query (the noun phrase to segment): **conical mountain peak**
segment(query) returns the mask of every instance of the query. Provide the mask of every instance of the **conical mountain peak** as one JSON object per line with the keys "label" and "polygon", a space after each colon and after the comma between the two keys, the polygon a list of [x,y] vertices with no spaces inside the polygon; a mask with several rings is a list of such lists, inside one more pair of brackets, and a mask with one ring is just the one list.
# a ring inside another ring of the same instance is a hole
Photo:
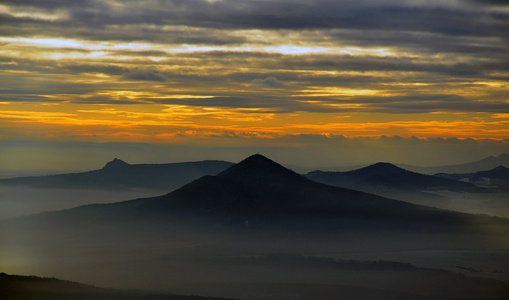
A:
{"label": "conical mountain peak", "polygon": [[390,174],[397,172],[407,172],[407,171],[397,166],[390,163],[384,162],[379,162],[377,163],[372,165],[359,170],[361,170],[373,172],[376,174],[381,174],[385,175]]}
{"label": "conical mountain peak", "polygon": [[282,166],[274,161],[260,154],[255,154],[253,155],[248,157],[242,161],[238,163],[239,166],[251,168],[254,167],[262,168],[275,169],[287,169]]}
{"label": "conical mountain peak", "polygon": [[284,182],[288,182],[294,180],[305,180],[302,176],[288,169],[266,157],[260,154],[256,154],[247,158],[235,165],[229,168],[218,175],[219,176],[236,180],[253,182],[270,182],[274,184],[278,184]]}
{"label": "conical mountain peak", "polygon": [[104,169],[115,169],[122,168],[130,165],[124,161],[117,158],[114,158],[114,159],[106,164],[103,168]]}

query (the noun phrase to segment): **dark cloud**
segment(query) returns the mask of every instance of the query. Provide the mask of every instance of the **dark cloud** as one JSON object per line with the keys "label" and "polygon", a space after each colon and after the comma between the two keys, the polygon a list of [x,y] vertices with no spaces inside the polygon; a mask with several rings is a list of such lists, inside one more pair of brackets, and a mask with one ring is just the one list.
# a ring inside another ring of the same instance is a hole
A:
{"label": "dark cloud", "polygon": [[489,57],[493,59],[504,59],[503,53],[509,51],[509,44],[487,37],[475,37],[455,36],[422,32],[408,31],[401,30],[397,31],[365,30],[339,30],[330,32],[326,35],[331,39],[361,47],[371,47],[375,45],[378,47],[398,47],[404,49],[410,49],[415,52],[428,54],[443,53],[447,53],[463,55],[471,55],[475,57]]}
{"label": "dark cloud", "polygon": [[72,102],[74,103],[85,104],[114,104],[112,105],[121,104],[134,104],[147,103],[146,101],[142,100],[135,99],[131,99],[124,97],[119,98],[113,97],[109,95],[89,96],[82,96],[78,95],[73,98]]}
{"label": "dark cloud", "polygon": [[[51,37],[81,39],[98,42],[111,41],[161,43],[166,45],[150,50],[101,48],[109,57],[99,62],[75,62],[71,59],[59,61],[44,58],[16,60],[6,56],[1,58],[1,70],[27,71],[31,75],[4,74],[4,85],[11,87],[10,99],[19,99],[23,87],[27,89],[26,101],[41,101],[37,96],[52,93],[93,95],[97,91],[124,87],[132,81],[161,82],[189,87],[200,83],[198,96],[210,87],[214,98],[192,99],[146,99],[142,101],[159,103],[240,108],[265,108],[272,112],[307,111],[369,111],[398,112],[469,111],[507,112],[506,90],[492,91],[483,95],[459,96],[447,91],[404,87],[383,87],[392,83],[433,83],[439,88],[451,89],[453,83],[461,84],[483,80],[508,81],[509,58],[509,14],[504,7],[506,0],[433,1],[347,0],[305,0],[247,1],[227,0],[211,2],[200,0],[165,0],[125,1],[87,0],[79,1],[57,0],[5,0],[1,2],[16,12],[26,12],[22,17],[0,14],[0,30],[2,37]],[[282,53],[268,53],[261,50],[212,50],[220,45],[251,46],[245,43],[254,41],[260,45],[270,45],[271,41],[238,31],[242,29],[269,30],[284,43],[286,37],[292,36],[291,42],[304,45],[357,47],[362,48],[385,48],[396,55],[350,55],[342,53],[320,53],[301,55],[286,55]],[[399,96],[357,97],[291,97],[290,91],[320,87],[391,89]],[[112,76],[109,82],[94,83],[66,81],[60,77],[48,79],[43,75],[79,74],[100,73]],[[115,99],[95,96],[76,98],[76,102],[105,103],[132,103],[129,99]],[[167,45],[169,49],[173,46],[203,46],[204,51],[177,53],[163,47]],[[57,48],[55,52],[79,52],[84,55],[93,54],[95,50],[74,48]],[[242,95],[234,89],[250,83],[261,88],[254,88]],[[357,108],[342,109],[327,104],[363,104]],[[35,17],[41,12],[56,16],[49,19]],[[217,86],[227,86],[231,91],[213,91]],[[276,88],[277,96],[261,93]],[[379,76],[368,73],[372,71],[389,74]],[[344,75],[339,72],[351,72],[355,75]],[[151,57],[161,58],[157,63]],[[313,105],[305,100],[317,101]]]}
{"label": "dark cloud", "polygon": [[130,70],[126,68],[113,65],[105,65],[85,64],[78,64],[74,65],[64,65],[63,68],[68,71],[74,73],[100,73],[110,75],[120,75],[128,73]]}
{"label": "dark cloud", "polygon": [[270,111],[283,111],[287,107],[291,107],[295,102],[291,100],[273,97],[266,97],[262,98],[254,97],[240,97],[220,96],[210,98],[177,99],[172,98],[164,99],[156,99],[152,101],[163,104],[186,105],[190,106],[213,107],[240,108],[266,108],[273,109]]}
{"label": "dark cloud", "polygon": [[[235,97],[219,96],[211,98],[177,99],[172,98],[164,99],[145,99],[145,101],[164,104],[182,105],[202,107],[216,107],[241,109],[264,108],[263,112],[271,113],[308,112],[375,112],[407,114],[451,111],[472,112],[509,113],[509,104],[495,101],[471,99],[451,94],[428,94],[416,95],[397,96],[353,97],[292,97],[291,99],[283,97],[266,97],[260,98],[255,95],[242,97]],[[247,113],[260,111],[245,110]]]}
{"label": "dark cloud", "polygon": [[144,81],[166,82],[169,79],[165,75],[157,72],[147,71],[135,71],[137,72],[132,72],[124,74],[123,73],[123,77],[125,80]]}
{"label": "dark cloud", "polygon": [[[6,4],[52,10],[57,8],[64,10],[70,15],[69,19],[57,22],[59,26],[65,25],[58,33],[67,27],[72,27],[79,34],[79,27],[94,28],[87,33],[100,35],[107,31],[111,31],[111,25],[120,26],[116,33],[120,36],[130,36],[129,32],[123,32],[122,25],[144,24],[163,25],[180,25],[205,28],[236,29],[360,29],[364,30],[373,29],[385,31],[430,32],[451,35],[494,36],[507,36],[509,25],[503,18],[507,16],[507,12],[486,10],[468,6],[468,2],[457,3],[457,6],[443,5],[439,2],[418,6],[406,1],[397,2],[391,1],[335,1],[327,0],[305,1],[238,1],[230,0],[211,2],[194,0],[182,1],[124,1],[120,7],[105,1],[94,0],[84,1],[10,1]],[[161,39],[165,34],[157,29],[137,29],[132,39],[143,39],[147,34],[153,39]],[[189,32],[188,36],[189,42],[195,43],[206,38],[205,35]],[[477,4],[498,4],[503,1],[473,1]],[[7,20],[7,22],[28,22],[28,20]]]}
{"label": "dark cloud", "polygon": [[3,0],[1,4],[6,4],[21,7],[33,7],[41,9],[50,10],[58,9],[81,8],[89,6],[94,6],[100,4],[101,1],[95,0],[82,0],[78,1],[56,0],[41,1],[39,0]]}
{"label": "dark cloud", "polygon": [[508,6],[509,4],[509,2],[505,0],[466,0],[469,2],[483,5],[487,5],[504,6]]}
{"label": "dark cloud", "polygon": [[288,86],[284,83],[273,76],[269,76],[264,79],[255,79],[251,81],[254,84],[262,87],[275,88],[287,88]]}

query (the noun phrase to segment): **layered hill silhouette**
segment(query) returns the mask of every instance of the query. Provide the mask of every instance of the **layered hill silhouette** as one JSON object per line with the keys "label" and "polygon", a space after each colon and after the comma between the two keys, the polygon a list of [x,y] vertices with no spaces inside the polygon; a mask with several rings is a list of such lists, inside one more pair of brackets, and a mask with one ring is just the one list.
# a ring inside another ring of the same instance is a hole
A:
{"label": "layered hill silhouette", "polygon": [[420,174],[406,170],[389,163],[377,163],[372,165],[352,171],[344,172],[335,172],[313,171],[305,175],[308,179],[330,185],[358,190],[366,192],[388,196],[394,196],[400,193],[419,193],[426,190],[472,191],[474,186],[468,183],[455,180],[452,178],[447,178]]}
{"label": "layered hill silhouette", "polygon": [[191,181],[206,175],[215,175],[234,164],[226,161],[206,161],[158,164],[129,164],[115,157],[115,159],[107,163],[102,169],[85,172],[44,176],[24,177],[0,180],[0,185],[18,185],[42,188],[99,188],[106,189],[145,188],[171,190],[179,187]]}
{"label": "layered hill silhouette", "polygon": [[473,183],[477,183],[485,185],[496,186],[504,186],[509,187],[509,168],[502,166],[497,167],[486,171],[482,171],[471,173],[455,174],[439,173],[435,175],[439,177],[457,180],[467,181]]}
{"label": "layered hill silhouette", "polygon": [[509,167],[509,154],[503,153],[497,156],[490,156],[480,160],[472,162],[460,164],[448,165],[436,166],[424,167],[402,164],[397,165],[401,167],[412,171],[421,173],[426,174],[449,173],[474,173],[480,171],[489,170],[495,168],[499,166]]}
{"label": "layered hill silhouette", "polygon": [[[398,227],[409,229],[413,226],[463,228],[467,224],[472,224],[472,216],[408,203],[354,190],[322,184],[308,179],[261,155],[256,154],[214,176],[204,176],[172,192],[162,196],[114,203],[82,206],[74,209],[39,215],[39,218],[67,220],[74,222],[81,219],[94,222],[122,220],[130,221],[143,219],[158,220],[175,220],[187,216],[212,218],[218,222],[235,226],[244,226],[247,219],[250,226],[266,226],[275,222],[290,222],[303,228],[307,226],[327,230],[346,229],[345,221],[350,222],[348,226],[359,228],[366,226],[379,226],[383,224],[391,228]],[[479,221],[485,222],[487,217],[479,217]]]}
{"label": "layered hill silhouette", "polygon": [[[416,205],[363,192],[319,183],[306,178],[257,153],[215,175],[203,176],[165,195],[107,204],[96,204],[0,221],[1,254],[22,266],[35,261],[42,273],[65,277],[69,274],[83,282],[104,285],[150,288],[160,291],[248,299],[337,299],[338,295],[351,299],[497,299],[507,291],[507,284],[493,280],[471,278],[441,270],[420,269],[406,263],[383,263],[375,256],[361,255],[357,264],[342,255],[349,253],[381,252],[382,257],[387,253],[402,253],[409,250],[419,260],[422,251],[433,250],[433,255],[444,252],[444,264],[450,264],[448,251],[460,249],[478,250],[483,260],[500,259],[506,252],[482,254],[483,249],[506,249],[509,233],[509,220],[454,212]],[[34,288],[31,282],[21,285],[34,290],[55,287],[59,290],[67,291],[59,282],[44,282]],[[474,272],[482,268],[465,262],[461,257],[460,270],[475,266]],[[120,161],[107,167],[123,167]],[[104,299],[121,299],[111,294]],[[339,260],[324,259],[331,254]],[[59,299],[57,294],[50,295],[49,299]],[[276,253],[284,256],[263,256]],[[488,276],[503,276],[496,272]],[[81,299],[75,294],[69,299]]]}

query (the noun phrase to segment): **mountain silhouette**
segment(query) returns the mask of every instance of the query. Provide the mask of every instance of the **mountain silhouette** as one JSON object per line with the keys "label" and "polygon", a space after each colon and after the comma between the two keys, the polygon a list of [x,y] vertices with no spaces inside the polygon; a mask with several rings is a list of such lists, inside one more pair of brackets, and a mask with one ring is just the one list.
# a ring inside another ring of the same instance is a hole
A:
{"label": "mountain silhouette", "polygon": [[[124,283],[142,282],[146,285],[166,288],[176,280],[185,285],[189,282],[189,289],[175,289],[180,294],[198,293],[202,287],[200,295],[225,296],[252,299],[259,287],[248,284],[261,283],[266,295],[272,292],[266,288],[275,284],[291,284],[291,290],[309,294],[304,299],[336,299],[339,294],[349,299],[453,299],[446,296],[457,295],[486,299],[485,286],[493,294],[498,293],[501,285],[493,286],[491,282],[451,280],[450,272],[411,269],[399,270],[343,270],[337,265],[315,260],[308,255],[317,254],[322,256],[381,251],[383,255],[403,250],[417,251],[417,260],[425,250],[464,249],[504,249],[509,235],[509,220],[454,212],[416,205],[363,192],[319,183],[306,178],[257,153],[215,175],[203,176],[165,195],[107,204],[96,204],[0,221],[0,236],[6,237],[2,245],[3,253],[18,255],[16,251],[30,249],[28,260],[40,262],[48,270],[72,271],[90,278],[104,278],[112,284],[122,276]],[[301,259],[278,259],[261,262],[258,255],[265,253],[302,254]],[[230,291],[243,283],[247,293],[230,294],[206,292],[209,284],[214,288],[222,283],[223,291]],[[403,293],[425,290],[429,297],[407,297]],[[344,284],[348,285],[322,293],[325,283]],[[384,288],[386,282],[389,290],[400,294],[386,294],[379,290],[368,291],[364,288]],[[274,292],[283,292],[270,299],[291,298],[279,286]],[[490,252],[483,259],[505,255]],[[115,162],[121,169],[129,167],[119,162]],[[382,165],[387,173],[394,167]],[[303,290],[303,284],[312,284]],[[352,291],[350,284],[358,287]]]}
{"label": "mountain silhouette", "polygon": [[102,169],[79,173],[74,173],[46,176],[28,177],[24,177],[0,180],[0,185],[17,185],[41,188],[71,188],[114,189],[142,188],[172,190],[192,181],[205,175],[214,175],[233,165],[233,163],[222,161],[206,161],[158,164],[129,164],[117,158],[116,158],[106,164]]}
{"label": "mountain silhouette", "polygon": [[301,217],[348,216],[358,215],[373,216],[391,215],[397,211],[403,211],[407,212],[421,208],[407,203],[388,199],[352,190],[325,185],[311,181],[300,175],[261,155],[257,154],[249,157],[215,176],[205,176],[169,194],[151,202],[151,205],[158,205],[179,208],[197,209],[202,211],[223,213],[247,216],[297,216]]}
{"label": "mountain silhouette", "polygon": [[436,174],[437,177],[450,178],[450,179],[466,181],[470,182],[474,182],[481,181],[488,185],[499,186],[509,186],[509,168],[502,166],[497,167],[486,171],[481,171],[473,173],[457,174],[452,174],[442,173]]}
{"label": "mountain silhouette", "polygon": [[118,170],[123,168],[127,168],[131,165],[122,160],[118,159],[119,158],[114,158],[113,160],[109,162],[104,166],[102,170]]}
{"label": "mountain silhouette", "polygon": [[332,172],[314,171],[304,175],[310,179],[319,182],[335,186],[350,188],[367,192],[385,195],[391,195],[391,193],[404,192],[412,192],[417,193],[423,190],[445,190],[462,191],[474,189],[471,184],[446,178],[420,174],[406,170],[389,163],[380,162],[366,167],[351,171],[345,172]]}
{"label": "mountain silhouette", "polygon": [[408,165],[404,164],[398,164],[399,166],[412,171],[421,173],[426,174],[449,173],[463,174],[466,173],[474,173],[480,171],[489,170],[495,168],[499,166],[509,167],[509,154],[503,153],[497,156],[490,156],[480,160],[472,162],[460,164],[437,166],[424,167]]}
{"label": "mountain silhouette", "polygon": [[256,154],[249,157],[237,164],[220,173],[218,176],[243,182],[263,184],[271,184],[275,185],[282,184],[295,184],[300,181],[303,181],[302,176],[294,172],[271,160],[260,154]]}
{"label": "mountain silhouette", "polygon": [[214,176],[204,176],[172,192],[162,196],[127,201],[110,204],[89,205],[67,210],[41,215],[46,218],[58,218],[68,220],[79,218],[88,222],[105,220],[109,222],[121,219],[130,221],[134,219],[167,220],[175,220],[185,216],[211,218],[222,224],[242,225],[243,220],[253,220],[259,224],[271,224],[275,222],[292,222],[300,225],[305,224],[320,228],[326,221],[328,230],[344,226],[345,220],[355,223],[358,228],[380,224],[391,227],[410,228],[424,223],[427,228],[444,226],[463,227],[472,216],[408,203],[350,189],[327,185],[310,180],[259,154],[250,157]]}

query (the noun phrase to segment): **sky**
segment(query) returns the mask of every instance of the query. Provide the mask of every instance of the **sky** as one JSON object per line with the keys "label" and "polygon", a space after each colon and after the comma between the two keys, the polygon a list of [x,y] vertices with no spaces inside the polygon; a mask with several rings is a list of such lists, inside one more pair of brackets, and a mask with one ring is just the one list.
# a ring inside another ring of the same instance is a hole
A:
{"label": "sky", "polygon": [[1,0],[0,5],[0,170],[37,169],[88,169],[101,166],[116,156],[132,163],[217,159],[236,161],[256,152],[294,166],[324,166],[351,165],[384,161],[422,165],[434,165],[467,162],[509,151],[509,2],[504,0],[231,0]]}

